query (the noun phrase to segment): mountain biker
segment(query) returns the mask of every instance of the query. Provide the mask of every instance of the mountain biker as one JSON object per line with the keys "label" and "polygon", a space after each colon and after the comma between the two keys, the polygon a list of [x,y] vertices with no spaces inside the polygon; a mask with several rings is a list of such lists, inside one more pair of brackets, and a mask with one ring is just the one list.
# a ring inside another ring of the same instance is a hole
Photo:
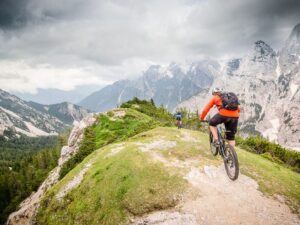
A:
{"label": "mountain biker", "polygon": [[239,118],[240,113],[240,109],[238,106],[236,110],[230,110],[222,107],[222,101],[221,96],[224,92],[222,88],[216,88],[213,89],[212,93],[213,97],[209,102],[204,108],[201,114],[200,119],[202,121],[203,121],[210,109],[211,109],[215,104],[219,112],[210,119],[209,123],[210,127],[210,131],[212,132],[213,136],[213,143],[217,148],[220,144],[218,140],[217,129],[216,125],[217,126],[219,124],[224,123],[227,132],[226,133],[226,140],[227,138],[229,144],[233,146],[235,146],[235,135],[237,131],[238,120]]}
{"label": "mountain biker", "polygon": [[182,123],[182,113],[178,111],[178,112],[175,113],[174,116],[176,119],[177,123],[176,123],[178,126],[178,123],[181,127]]}

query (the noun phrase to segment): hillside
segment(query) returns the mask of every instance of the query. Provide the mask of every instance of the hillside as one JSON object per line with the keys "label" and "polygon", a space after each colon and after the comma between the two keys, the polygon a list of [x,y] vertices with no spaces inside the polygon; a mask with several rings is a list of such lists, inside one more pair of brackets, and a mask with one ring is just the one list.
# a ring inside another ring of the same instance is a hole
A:
{"label": "hillside", "polygon": [[50,136],[32,137],[22,136],[18,138],[7,139],[0,135],[0,213],[0,224],[3,224],[7,219],[8,215],[18,209],[19,204],[31,194],[31,192],[36,191],[40,185],[48,175],[48,174],[57,164],[60,154],[60,150],[64,143],[66,136],[61,135],[59,136]]}
{"label": "hillside", "polygon": [[52,105],[44,105],[33,102],[28,102],[0,89],[0,135],[7,137],[24,135],[32,137],[52,135],[59,133],[72,126],[74,121],[79,121],[88,114],[89,111],[82,108],[82,107],[66,102]]}
{"label": "hillside", "polygon": [[[217,224],[221,221],[226,221],[227,224],[261,224],[268,219],[269,224],[295,224],[299,223],[297,216],[292,214],[284,202],[289,203],[292,209],[299,210],[300,185],[299,185],[300,175],[272,163],[265,159],[242,150],[238,151],[242,172],[257,179],[258,183],[249,177],[242,175],[237,182],[232,182],[227,178],[221,159],[211,156],[207,142],[207,136],[198,132],[160,127],[145,133],[140,134],[124,142],[109,145],[96,151],[89,156],[48,192],[41,204],[37,219],[37,224],[119,224],[130,221],[134,224],[142,224],[146,221],[152,221],[146,224],[161,224],[162,219],[166,225],[175,221],[179,224]],[[265,197],[256,188],[266,192]],[[211,210],[218,205],[218,211]],[[270,193],[275,198],[267,198]],[[294,190],[288,190],[293,186]],[[219,212],[225,212],[224,216]],[[238,210],[242,206],[242,210]]]}
{"label": "hillside", "polygon": [[[168,122],[167,111],[162,121],[154,118],[159,115],[156,106],[135,100],[127,104],[127,108],[120,108],[104,114],[97,114],[92,117],[85,118],[71,133],[68,143],[62,150],[59,166],[55,168],[36,193],[23,202],[19,211],[11,214],[7,224],[28,224],[32,222],[39,224],[220,224],[299,224],[300,194],[300,174],[274,162],[268,158],[248,152],[242,149],[237,149],[241,169],[241,173],[238,180],[234,182],[230,181],[227,177],[220,157],[213,157],[209,150],[207,134],[183,129],[179,130],[171,127],[160,127]],[[149,108],[143,113],[145,105]],[[64,169],[68,170],[61,173]]]}

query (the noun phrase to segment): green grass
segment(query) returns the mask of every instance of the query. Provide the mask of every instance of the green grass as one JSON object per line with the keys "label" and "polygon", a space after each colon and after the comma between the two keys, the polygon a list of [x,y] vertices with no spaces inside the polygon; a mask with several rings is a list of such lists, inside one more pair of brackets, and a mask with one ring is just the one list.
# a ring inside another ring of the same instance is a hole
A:
{"label": "green grass", "polygon": [[154,102],[153,101],[153,100],[148,101],[144,100],[141,100],[137,98],[134,98],[130,101],[126,102],[121,105],[121,108],[130,108],[149,116],[159,122],[161,125],[166,126],[173,126],[175,122],[175,120],[170,112],[167,111],[163,106],[157,107],[156,107]]}
{"label": "green grass", "polygon": [[259,155],[245,151],[246,150],[237,149],[238,156],[240,164],[240,169],[242,173],[253,178],[258,182],[260,190],[268,195],[273,195],[277,194],[285,197],[287,205],[289,205],[293,212],[300,213],[300,174],[295,172],[290,169],[269,160],[260,155]]}
{"label": "green grass", "polygon": [[[300,213],[300,174],[275,161],[267,152],[260,155],[243,150],[245,149],[236,148],[240,165],[240,172],[250,177],[258,182],[259,190],[270,196],[279,195],[283,196],[293,212]],[[170,158],[176,158],[180,160],[185,160],[193,158],[199,160],[200,168],[204,165],[217,165],[224,164],[220,156],[215,157],[210,153],[208,139],[208,135],[204,133],[195,131],[188,131],[192,137],[200,142],[198,143],[188,142],[182,141],[182,140],[174,128],[157,128],[146,133],[151,134],[157,133],[160,135],[164,134],[168,140],[176,140],[177,144],[175,147],[166,151],[162,152],[165,157]],[[183,129],[182,131],[187,131]]]}
{"label": "green grass", "polygon": [[[120,224],[125,223],[131,215],[139,215],[156,210],[163,209],[175,206],[186,185],[186,181],[178,175],[170,175],[164,168],[162,164],[153,161],[146,154],[139,151],[134,143],[129,142],[122,151],[115,155],[108,158],[104,158],[114,146],[110,145],[94,152],[89,156],[73,170],[59,183],[51,189],[43,200],[37,218],[38,224]],[[63,200],[58,201],[54,195],[74,177],[91,158],[95,160],[93,165],[87,173],[79,187],[67,194]]]}
{"label": "green grass", "polygon": [[98,148],[104,145],[115,141],[119,141],[124,140],[130,137],[142,132],[156,127],[159,123],[148,116],[132,109],[123,109],[126,113],[125,117],[121,118],[117,118],[113,120],[109,117],[105,115],[101,115],[98,119],[98,123],[94,127],[96,148]]}
{"label": "green grass", "polygon": [[[184,129],[178,130],[177,128],[159,127],[142,134],[140,135],[144,135],[144,140],[151,141],[158,137],[162,137],[167,140],[174,141],[177,143],[175,147],[168,149],[164,151],[160,151],[163,156],[170,159],[177,159],[183,161],[189,159],[194,159],[199,161],[199,165],[209,164],[216,165],[222,161],[220,159],[213,156],[212,155],[209,149],[208,137],[202,133],[197,131],[193,131]],[[190,139],[186,139],[184,133],[188,133]],[[145,138],[145,135],[147,135],[148,138]]]}
{"label": "green grass", "polygon": [[[105,157],[118,145],[114,144],[107,145],[93,152],[71,171],[56,185],[51,189],[43,199],[37,217],[37,224],[126,224],[131,216],[137,216],[157,210],[174,207],[177,203],[188,184],[182,177],[188,172],[183,168],[174,168],[156,161],[146,152],[144,153],[138,150],[139,143],[146,144],[158,140],[176,141],[176,146],[165,150],[156,149],[150,150],[162,155],[167,159],[172,160],[176,159],[182,161],[193,160],[197,163],[191,165],[201,168],[205,165],[223,165],[221,157],[213,157],[210,153],[207,134],[196,131],[182,130],[176,128],[158,127],[149,131],[137,134],[123,142],[124,149],[110,157]],[[257,181],[261,191],[267,195],[277,195],[284,196],[286,202],[295,213],[299,213],[300,203],[300,174],[295,172],[290,169],[269,160],[267,155],[259,155],[237,148],[241,172]],[[60,202],[55,196],[75,175],[79,173],[87,162],[92,159],[94,163],[88,171],[80,185],[65,196]],[[184,133],[188,133],[188,139]]]}
{"label": "green grass", "polygon": [[252,136],[244,139],[240,137],[237,137],[237,144],[242,148],[248,151],[263,155],[266,158],[279,164],[284,165],[299,173],[300,171],[300,153],[295,151],[290,150],[283,147],[278,144],[273,143],[264,138],[260,136]]}
{"label": "green grass", "polygon": [[126,113],[125,117],[119,118],[113,118],[113,112],[110,112],[106,115],[101,113],[97,118],[96,123],[92,126],[85,129],[84,134],[84,139],[81,143],[78,153],[65,163],[60,173],[60,178],[62,178],[87,156],[94,151],[99,148],[108,144],[119,141],[125,140],[130,137],[142,132],[153,128],[159,125],[159,122],[146,115],[132,109],[123,109]]}

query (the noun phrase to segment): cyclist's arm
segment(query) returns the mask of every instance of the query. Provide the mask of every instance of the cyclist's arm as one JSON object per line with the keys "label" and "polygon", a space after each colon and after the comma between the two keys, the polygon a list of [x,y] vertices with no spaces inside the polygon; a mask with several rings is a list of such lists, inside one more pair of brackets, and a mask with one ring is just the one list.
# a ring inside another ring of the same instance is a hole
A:
{"label": "cyclist's arm", "polygon": [[209,111],[213,106],[214,106],[215,102],[213,97],[209,102],[204,108],[201,114],[200,119],[200,120],[204,120],[204,119]]}

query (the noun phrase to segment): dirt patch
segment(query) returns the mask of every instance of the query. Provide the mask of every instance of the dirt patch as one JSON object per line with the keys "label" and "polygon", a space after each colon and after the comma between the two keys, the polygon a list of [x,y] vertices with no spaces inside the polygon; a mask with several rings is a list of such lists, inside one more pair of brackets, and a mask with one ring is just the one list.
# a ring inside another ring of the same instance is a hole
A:
{"label": "dirt patch", "polygon": [[196,219],[194,215],[190,214],[180,213],[178,212],[160,211],[148,215],[145,217],[138,220],[131,224],[138,225],[197,225]]}
{"label": "dirt patch", "polygon": [[112,113],[113,114],[111,119],[113,119],[113,120],[118,118],[122,118],[126,115],[126,111],[123,109],[115,109],[111,111]]}
{"label": "dirt patch", "polygon": [[234,182],[228,179],[223,165],[218,167],[212,166],[204,166],[203,172],[198,168],[192,168],[185,178],[196,188],[201,192],[201,197],[195,199],[191,199],[183,203],[181,210],[186,213],[191,213],[196,216],[198,224],[260,224],[264,225],[269,224],[288,224],[293,225],[300,224],[299,218],[294,214],[292,214],[289,208],[284,204],[271,198],[264,196],[261,192],[257,190],[258,184],[252,179],[241,174],[238,179]]}
{"label": "dirt patch", "polygon": [[200,143],[201,141],[192,136],[193,135],[189,132],[185,130],[180,130],[181,135],[181,139],[186,142],[189,142]]}
{"label": "dirt patch", "polygon": [[122,150],[124,149],[124,144],[117,144],[115,145],[114,146],[114,147],[108,154],[104,156],[105,159],[117,154],[118,153]]}
{"label": "dirt patch", "polygon": [[155,140],[155,141],[148,143],[136,143],[139,147],[139,149],[143,152],[147,152],[154,149],[163,150],[169,149],[175,147],[177,145],[176,141],[159,140]]}
{"label": "dirt patch", "polygon": [[85,174],[91,166],[92,164],[92,162],[88,162],[83,168],[80,172],[79,174],[74,177],[73,178],[69,183],[60,190],[56,196],[57,199],[60,200],[69,192],[73,189],[77,187],[81,182],[83,179]]}
{"label": "dirt patch", "polygon": [[[165,157],[157,151],[150,151],[159,149],[163,150],[176,146],[176,142],[162,140],[158,140],[147,144],[142,143],[138,143],[140,149],[144,152],[148,152],[154,160],[164,163],[168,167],[175,167],[184,169],[184,171],[190,171],[183,176],[191,185],[184,195],[183,200],[171,211],[158,211],[140,218],[137,218],[131,223],[137,225],[151,225],[202,224],[209,225],[222,224],[227,225],[235,224],[250,225],[254,224],[269,225],[300,225],[300,221],[297,215],[292,213],[288,207],[281,198],[274,198],[268,197],[258,190],[258,185],[256,181],[242,174],[241,173],[237,181],[232,181],[228,178],[223,163],[219,166],[205,165],[197,167],[194,159],[179,160]],[[191,136],[186,135],[188,132],[183,131],[184,141],[198,141]],[[189,190],[193,190],[193,195],[189,194]]]}

